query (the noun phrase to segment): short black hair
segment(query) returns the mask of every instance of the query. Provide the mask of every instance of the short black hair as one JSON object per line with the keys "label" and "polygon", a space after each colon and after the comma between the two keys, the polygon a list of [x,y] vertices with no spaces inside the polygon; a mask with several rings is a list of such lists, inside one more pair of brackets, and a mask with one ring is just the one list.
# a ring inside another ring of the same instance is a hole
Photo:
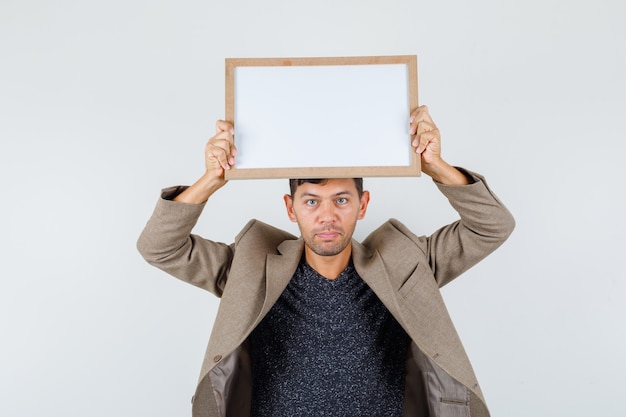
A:
{"label": "short black hair", "polygon": [[[318,179],[290,179],[289,182],[291,197],[294,197],[297,187],[303,184],[303,183],[322,184],[322,185],[328,181],[328,179],[316,178]],[[363,178],[353,178],[357,191],[359,199],[360,199],[363,193]]]}

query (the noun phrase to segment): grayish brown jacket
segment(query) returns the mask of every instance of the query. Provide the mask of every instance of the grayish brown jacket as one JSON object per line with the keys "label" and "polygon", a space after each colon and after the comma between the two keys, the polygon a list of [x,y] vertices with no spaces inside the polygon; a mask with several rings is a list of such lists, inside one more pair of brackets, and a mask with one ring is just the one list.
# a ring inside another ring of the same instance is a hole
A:
{"label": "grayish brown jacket", "polygon": [[[360,243],[353,240],[353,263],[358,273],[377,295],[407,332],[412,340],[407,369],[404,415],[439,417],[488,417],[489,413],[474,372],[438,290],[499,247],[512,232],[515,223],[510,213],[490,190],[481,176],[470,172],[476,182],[466,186],[437,185],[460,216],[459,220],[438,230],[430,236],[417,236],[396,220],[387,221]],[[230,245],[204,239],[190,233],[205,206],[181,204],[169,200],[184,188],[174,187],[165,190],[138,241],[138,249],[148,262],[182,280],[209,291],[222,298],[206,352],[192,408],[193,417],[248,417],[251,393],[250,370],[246,339],[276,301],[290,280],[303,254],[303,241],[291,234],[255,220],[249,222]]]}

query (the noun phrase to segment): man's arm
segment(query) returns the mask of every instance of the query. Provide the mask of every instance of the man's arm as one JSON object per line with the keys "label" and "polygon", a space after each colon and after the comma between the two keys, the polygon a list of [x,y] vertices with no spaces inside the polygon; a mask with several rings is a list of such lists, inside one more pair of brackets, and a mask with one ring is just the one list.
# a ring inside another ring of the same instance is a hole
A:
{"label": "man's arm", "polygon": [[431,177],[461,217],[459,221],[443,227],[427,238],[426,254],[440,286],[444,285],[478,262],[502,244],[512,232],[515,226],[515,222],[511,214],[488,187],[483,177],[474,173],[456,168],[450,165],[441,158],[441,138],[439,130],[430,115],[426,106],[420,106],[411,116],[410,133],[415,136],[412,143],[417,153],[421,154],[422,171]]}
{"label": "man's arm", "polygon": [[191,233],[204,207],[204,204],[186,204],[171,200],[182,191],[184,187],[172,187],[163,190],[152,215],[140,235],[137,242],[137,249],[144,259],[150,264],[183,281],[204,289],[220,296],[222,292],[234,253],[232,245],[211,241]]}
{"label": "man's arm", "polygon": [[191,233],[204,207],[204,203],[220,188],[225,185],[224,172],[234,166],[236,151],[233,143],[232,124],[219,120],[216,124],[216,134],[208,142],[205,149],[205,172],[191,187],[174,187],[164,190],[152,215],[138,239],[137,248],[146,261],[152,265],[184,281],[205,289],[220,296],[229,270],[233,255],[233,246],[222,243],[209,241]]}
{"label": "man's arm", "polygon": [[473,183],[465,186],[454,186],[437,183],[439,189],[448,200],[452,207],[460,215],[460,220],[441,228],[428,237],[428,258],[440,286],[444,285],[483,259],[504,243],[513,231],[515,226],[515,220],[509,211],[489,187],[484,177],[478,174],[467,171],[465,174],[473,178]]}

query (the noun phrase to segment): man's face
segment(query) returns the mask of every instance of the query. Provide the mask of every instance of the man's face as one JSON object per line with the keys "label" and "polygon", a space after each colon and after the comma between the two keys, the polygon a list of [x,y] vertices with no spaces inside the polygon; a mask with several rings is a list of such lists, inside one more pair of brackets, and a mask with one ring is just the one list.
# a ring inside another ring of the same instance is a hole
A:
{"label": "man's face", "polygon": [[350,178],[340,179],[329,179],[319,184],[305,183],[298,186],[293,197],[285,194],[284,199],[289,217],[292,221],[297,222],[307,248],[319,256],[334,256],[345,250],[351,250],[350,244],[357,220],[364,218],[369,200],[369,193],[365,190],[360,199],[354,180]]}

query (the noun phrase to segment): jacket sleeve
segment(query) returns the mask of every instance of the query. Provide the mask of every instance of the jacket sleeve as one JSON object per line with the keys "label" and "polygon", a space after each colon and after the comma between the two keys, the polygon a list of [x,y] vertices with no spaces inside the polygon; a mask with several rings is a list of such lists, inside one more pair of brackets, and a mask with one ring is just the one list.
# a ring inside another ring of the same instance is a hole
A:
{"label": "jacket sleeve", "polygon": [[495,250],[507,240],[515,226],[515,220],[510,212],[490,189],[483,177],[470,171],[461,170],[474,179],[474,183],[464,186],[449,186],[437,183],[438,188],[447,198],[453,208],[458,212],[460,219],[452,224],[442,227],[427,238],[427,256],[432,270],[440,287],[446,284],[480,261]]}
{"label": "jacket sleeve", "polygon": [[191,233],[205,205],[188,204],[172,201],[175,196],[184,190],[184,187],[172,187],[163,190],[153,213],[139,237],[137,244],[138,251],[148,263],[186,282],[209,291],[216,295],[221,296],[233,257],[233,245],[207,240]]}
{"label": "jacket sleeve", "polygon": [[490,189],[482,176],[468,171],[461,170],[475,181],[471,184],[462,186],[449,186],[436,183],[441,192],[446,196],[453,208],[458,212],[460,219],[439,229],[429,236],[417,236],[399,221],[392,219],[380,228],[381,233],[374,232],[368,239],[367,245],[377,248],[385,259],[393,259],[396,264],[403,259],[415,258],[415,262],[427,262],[439,287],[444,286],[480,261],[499,247],[509,237],[515,226],[515,222],[511,214]]}

